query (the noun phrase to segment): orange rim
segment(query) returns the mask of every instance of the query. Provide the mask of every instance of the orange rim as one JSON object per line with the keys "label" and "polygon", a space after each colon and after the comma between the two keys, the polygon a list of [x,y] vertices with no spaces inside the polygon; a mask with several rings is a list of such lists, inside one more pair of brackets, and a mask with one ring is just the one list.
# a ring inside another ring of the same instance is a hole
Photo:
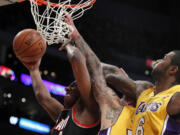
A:
{"label": "orange rim", "polygon": [[[59,4],[51,2],[49,2],[50,4],[50,6],[55,7],[60,7],[64,6],[66,8],[73,8],[77,6],[77,4],[68,5],[64,4]],[[32,1],[33,3],[37,3],[40,7],[43,3],[45,5],[48,5],[48,2],[44,0],[29,0]],[[97,0],[92,0],[91,2],[87,3],[83,3],[78,5],[78,7],[85,7],[93,5],[96,1]]]}

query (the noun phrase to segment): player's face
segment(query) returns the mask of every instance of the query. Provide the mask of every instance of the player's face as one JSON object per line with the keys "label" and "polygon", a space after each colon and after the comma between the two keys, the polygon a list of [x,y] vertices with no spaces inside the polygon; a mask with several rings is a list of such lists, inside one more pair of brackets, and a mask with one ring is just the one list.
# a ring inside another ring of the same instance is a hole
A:
{"label": "player's face", "polygon": [[156,82],[157,79],[159,79],[159,77],[164,77],[163,74],[164,76],[171,62],[172,57],[175,55],[174,52],[169,52],[171,53],[166,54],[163,59],[160,59],[155,62],[157,63],[153,65],[152,75]]}
{"label": "player's face", "polygon": [[72,107],[75,103],[79,97],[80,96],[78,88],[76,82],[74,82],[76,81],[72,82],[69,86],[65,88],[66,90],[66,96],[64,98],[64,103],[65,107]]}

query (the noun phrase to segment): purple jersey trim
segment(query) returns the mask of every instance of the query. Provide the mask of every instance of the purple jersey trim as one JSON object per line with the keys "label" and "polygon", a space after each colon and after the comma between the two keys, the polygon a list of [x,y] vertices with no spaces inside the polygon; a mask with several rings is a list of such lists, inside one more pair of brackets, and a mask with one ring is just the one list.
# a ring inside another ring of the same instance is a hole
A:
{"label": "purple jersey trim", "polygon": [[179,135],[180,133],[180,123],[176,122],[175,120],[168,116],[167,115],[168,118],[167,123],[165,129],[165,130],[162,135]]}
{"label": "purple jersey trim", "polygon": [[100,131],[99,135],[110,135],[111,128],[106,128],[108,129],[104,129]]}

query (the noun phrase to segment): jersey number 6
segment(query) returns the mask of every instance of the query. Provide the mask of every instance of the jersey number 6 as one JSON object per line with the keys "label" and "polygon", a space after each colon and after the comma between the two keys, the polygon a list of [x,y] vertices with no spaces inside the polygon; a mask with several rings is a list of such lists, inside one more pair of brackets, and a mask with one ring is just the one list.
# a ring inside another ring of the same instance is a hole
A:
{"label": "jersey number 6", "polygon": [[143,117],[139,119],[138,126],[136,131],[136,135],[144,135],[144,131],[143,126],[145,122],[145,121],[144,117]]}

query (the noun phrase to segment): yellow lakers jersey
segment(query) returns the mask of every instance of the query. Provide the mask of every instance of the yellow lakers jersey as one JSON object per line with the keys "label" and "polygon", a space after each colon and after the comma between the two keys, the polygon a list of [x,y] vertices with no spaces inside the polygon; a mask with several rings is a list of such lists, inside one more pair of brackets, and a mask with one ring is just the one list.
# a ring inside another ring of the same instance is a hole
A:
{"label": "yellow lakers jersey", "polygon": [[117,121],[112,127],[111,130],[110,135],[131,135],[132,133],[132,128],[133,120],[135,112],[135,108],[134,108],[130,106],[125,106],[123,109],[122,114],[121,112],[120,116]]}
{"label": "yellow lakers jersey", "polygon": [[136,112],[133,125],[133,135],[167,135],[169,131],[166,130],[171,130],[170,127],[171,125],[171,128],[174,122],[169,116],[167,113],[166,109],[167,105],[171,98],[176,92],[180,92],[180,85],[176,85],[166,90],[161,92],[155,95],[154,94],[155,87],[146,90],[143,92],[141,94],[138,99],[136,107]]}
{"label": "yellow lakers jersey", "polygon": [[134,108],[130,106],[125,106],[122,111],[118,119],[115,124],[111,127],[103,130],[101,131],[100,131],[99,135],[132,135],[132,126],[133,120],[135,113],[135,108]]}

